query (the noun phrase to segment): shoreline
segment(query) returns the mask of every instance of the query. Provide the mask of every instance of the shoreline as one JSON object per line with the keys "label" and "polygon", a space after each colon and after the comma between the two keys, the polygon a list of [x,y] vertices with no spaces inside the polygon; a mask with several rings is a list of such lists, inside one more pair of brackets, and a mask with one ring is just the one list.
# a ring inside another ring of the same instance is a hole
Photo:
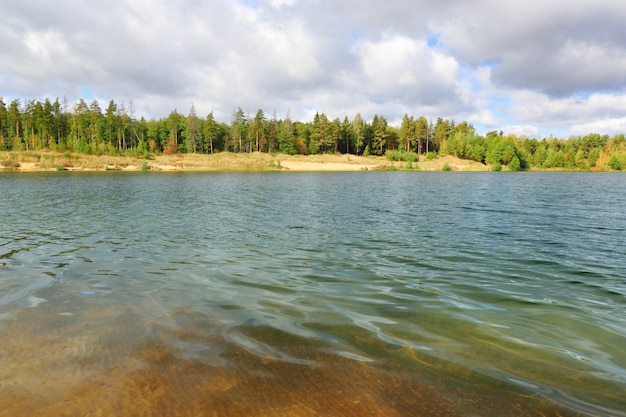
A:
{"label": "shoreline", "polygon": [[[384,156],[359,156],[348,154],[294,155],[264,153],[260,152],[246,153],[221,152],[213,154],[190,154],[150,155],[147,159],[142,157],[110,155],[96,155],[45,150],[41,151],[0,151],[0,173],[5,172],[38,172],[71,171],[91,172],[106,171],[198,172],[345,172],[368,171],[398,171],[433,172],[445,170],[455,172],[493,172],[492,167],[476,161],[463,159],[449,155],[440,156],[428,161],[424,155],[420,155],[419,160],[412,163],[404,161],[390,161]],[[564,168],[542,169],[534,167],[520,172],[622,172],[602,169],[568,169]],[[502,172],[509,171],[508,167],[502,166]]]}
{"label": "shoreline", "polygon": [[251,153],[238,153],[224,152],[213,154],[180,154],[151,156],[147,159],[130,156],[93,155],[76,153],[58,153],[53,151],[21,152],[1,151],[0,156],[0,171],[9,172],[84,171],[154,171],[158,172],[183,171],[208,172],[248,171],[307,172],[388,171],[392,170],[415,171],[442,171],[445,164],[453,171],[491,171],[490,167],[479,162],[462,159],[447,155],[431,160],[427,160],[422,154],[418,162],[408,163],[404,161],[389,161],[383,156],[359,156],[347,154],[303,155],[270,154],[257,152]]}

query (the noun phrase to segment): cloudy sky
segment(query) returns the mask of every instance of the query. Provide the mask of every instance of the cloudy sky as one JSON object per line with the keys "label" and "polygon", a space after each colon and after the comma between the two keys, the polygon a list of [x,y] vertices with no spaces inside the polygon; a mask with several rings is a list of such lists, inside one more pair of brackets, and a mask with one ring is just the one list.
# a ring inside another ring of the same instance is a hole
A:
{"label": "cloudy sky", "polygon": [[54,0],[0,0],[0,94],[5,101],[65,97],[70,101],[98,99],[104,109],[110,100],[133,102],[137,116],[164,117],[175,109],[186,115],[193,103],[200,117],[213,111],[217,119],[229,123],[237,106],[253,115],[261,107],[267,115],[309,121],[317,110],[333,118],[360,114],[369,121],[376,113],[397,124],[405,113],[434,119],[440,117],[473,123],[481,134],[494,129],[535,137],[579,135],[594,132],[613,134],[626,132],[626,4],[623,0],[300,0]]}

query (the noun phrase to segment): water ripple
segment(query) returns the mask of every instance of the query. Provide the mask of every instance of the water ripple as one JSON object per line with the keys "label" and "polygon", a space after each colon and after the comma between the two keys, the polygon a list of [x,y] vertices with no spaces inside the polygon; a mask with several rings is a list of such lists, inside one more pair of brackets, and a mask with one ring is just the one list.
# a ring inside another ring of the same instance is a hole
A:
{"label": "water ripple", "polygon": [[[289,350],[290,340],[309,340],[312,349],[362,364],[396,361],[411,366],[427,365],[467,376],[467,371],[559,399],[577,409],[611,410],[615,416],[626,407],[622,395],[626,386],[626,274],[623,208],[626,184],[617,176],[538,174],[501,175],[493,174],[446,175],[431,173],[370,173],[363,175],[340,174],[324,175],[241,174],[9,176],[0,183],[2,226],[0,243],[0,321],[22,310],[60,304],[59,318],[79,318],[83,306],[133,311],[142,325],[156,323],[149,336],[163,341],[192,359],[216,366],[228,366],[228,349],[236,347],[256,357],[303,366],[319,366],[316,354]],[[179,335],[206,324],[212,322],[210,335],[189,340]]]}

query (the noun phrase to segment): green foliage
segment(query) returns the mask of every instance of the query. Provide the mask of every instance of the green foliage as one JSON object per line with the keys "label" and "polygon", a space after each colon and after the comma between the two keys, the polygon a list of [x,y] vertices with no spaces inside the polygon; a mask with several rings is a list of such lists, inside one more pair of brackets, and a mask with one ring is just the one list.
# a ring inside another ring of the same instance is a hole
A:
{"label": "green foliage", "polygon": [[279,130],[278,137],[278,148],[281,153],[292,155],[296,154],[296,136],[294,131],[294,127],[288,116],[282,123]]}
{"label": "green foliage", "polygon": [[613,155],[610,159],[608,163],[608,167],[613,170],[621,171],[623,168],[622,162],[619,159],[616,155]]}
{"label": "green foliage", "polygon": [[276,160],[271,160],[269,163],[269,165],[271,168],[278,169],[278,170],[282,169],[282,166],[280,161]]}
{"label": "green foliage", "polygon": [[492,164],[491,163],[492,171],[496,172],[500,172],[502,169],[502,164],[501,166],[500,162],[496,162]]}
{"label": "green foliage", "polygon": [[556,152],[549,150],[545,161],[543,165],[544,168],[565,168],[567,165],[567,160],[563,151],[561,150]]}
{"label": "green foliage", "polygon": [[520,169],[520,162],[517,156],[514,156],[508,166],[509,170],[515,172],[519,171]]}
{"label": "green foliage", "polygon": [[415,153],[397,149],[395,150],[386,150],[385,155],[386,159],[390,161],[402,161],[413,162],[418,159],[418,155]]}
{"label": "green foliage", "polygon": [[442,171],[446,172],[451,171],[451,168],[447,162],[443,164]]}
{"label": "green foliage", "polygon": [[0,149],[10,151],[33,151],[49,149],[61,152],[67,157],[76,152],[98,155],[130,155],[147,160],[150,154],[175,153],[256,152],[279,152],[288,154],[353,153],[359,155],[385,155],[389,161],[407,161],[406,168],[412,170],[420,154],[426,153],[426,159],[431,160],[440,155],[447,154],[488,164],[495,168],[505,165],[512,171],[530,168],[601,169],[626,170],[626,136],[622,134],[612,136],[597,134],[561,139],[550,137],[539,140],[512,135],[504,136],[502,131],[492,131],[483,136],[478,135],[470,123],[463,121],[459,123],[441,118],[432,123],[424,117],[405,114],[399,127],[390,126],[385,117],[376,114],[369,123],[357,113],[351,121],[347,117],[330,119],[323,113],[318,113],[312,122],[291,121],[288,114],[283,120],[266,116],[261,108],[254,114],[247,114],[240,108],[233,112],[230,123],[218,122],[210,112],[205,118],[197,116],[193,104],[187,116],[182,115],[175,109],[165,117],[148,120],[135,117],[132,101],[117,103],[111,99],[104,107],[96,100],[71,103],[48,100],[14,100],[8,103],[0,96]]}
{"label": "green foliage", "polygon": [[601,153],[601,148],[594,148],[593,150],[589,152],[588,159],[588,163],[590,167],[595,167]]}

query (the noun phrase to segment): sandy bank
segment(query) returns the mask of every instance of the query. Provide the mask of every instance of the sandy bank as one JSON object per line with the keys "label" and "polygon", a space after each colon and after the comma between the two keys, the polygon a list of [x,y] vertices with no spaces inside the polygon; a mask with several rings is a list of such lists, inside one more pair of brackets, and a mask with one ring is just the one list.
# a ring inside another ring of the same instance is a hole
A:
{"label": "sandy bank", "polygon": [[463,160],[450,156],[445,156],[429,161],[422,158],[410,165],[400,161],[388,161],[385,157],[375,156],[335,155],[294,155],[255,153],[244,153],[240,154],[226,152],[209,155],[192,154],[160,155],[147,159],[124,156],[93,155],[61,153],[43,151],[41,152],[0,152],[0,170],[7,171],[177,171],[327,171],[370,171],[391,170],[442,171],[445,164],[449,166],[451,171],[490,171],[489,167],[474,161]]}

